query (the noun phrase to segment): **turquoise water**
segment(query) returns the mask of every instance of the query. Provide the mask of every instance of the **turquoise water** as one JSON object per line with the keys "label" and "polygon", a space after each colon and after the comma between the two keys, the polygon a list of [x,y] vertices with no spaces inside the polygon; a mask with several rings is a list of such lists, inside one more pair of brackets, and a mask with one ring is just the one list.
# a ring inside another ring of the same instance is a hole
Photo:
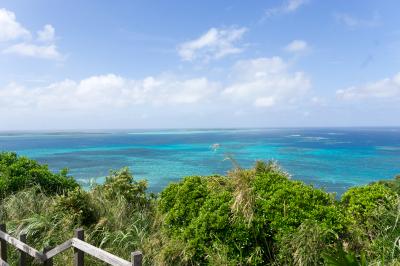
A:
{"label": "turquoise water", "polygon": [[68,132],[0,132],[0,151],[15,151],[19,154],[28,156],[48,165],[54,171],[68,166],[71,175],[84,185],[88,185],[91,180],[101,182],[110,169],[118,169],[125,166],[130,167],[136,178],[147,178],[150,190],[158,192],[169,183],[188,175],[197,175],[224,174],[232,167],[232,162],[226,157],[232,157],[243,167],[251,166],[257,160],[277,160],[284,170],[291,174],[293,179],[298,179],[333,192],[340,194],[348,187],[386,178],[391,178],[400,173],[400,128],[291,128],[285,129],[179,130],[151,130]]}

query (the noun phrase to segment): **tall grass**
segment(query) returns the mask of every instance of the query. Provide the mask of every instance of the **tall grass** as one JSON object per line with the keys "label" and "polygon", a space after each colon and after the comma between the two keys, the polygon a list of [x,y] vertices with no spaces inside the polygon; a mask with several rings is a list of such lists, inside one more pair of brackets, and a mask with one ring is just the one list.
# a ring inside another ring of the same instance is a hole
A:
{"label": "tall grass", "polygon": [[[45,247],[58,245],[73,237],[74,229],[82,226],[85,230],[85,241],[124,258],[128,260],[130,252],[137,250],[142,250],[145,242],[148,238],[153,220],[152,199],[144,197],[141,202],[133,202],[127,198],[123,191],[115,187],[115,182],[120,183],[120,177],[124,176],[128,188],[133,189],[137,184],[131,177],[126,180],[127,171],[123,170],[115,175],[104,185],[99,185],[87,192],[79,188],[62,195],[48,196],[41,192],[40,188],[34,187],[18,192],[4,199],[0,205],[0,219],[7,222],[7,228],[9,233],[16,236],[22,233],[27,233],[27,243],[40,250]],[[72,251],[68,251],[55,257],[55,265],[72,265]],[[86,255],[87,265],[105,265]],[[11,266],[16,264],[17,254],[14,250],[11,254]],[[112,197],[109,191],[113,190]]]}

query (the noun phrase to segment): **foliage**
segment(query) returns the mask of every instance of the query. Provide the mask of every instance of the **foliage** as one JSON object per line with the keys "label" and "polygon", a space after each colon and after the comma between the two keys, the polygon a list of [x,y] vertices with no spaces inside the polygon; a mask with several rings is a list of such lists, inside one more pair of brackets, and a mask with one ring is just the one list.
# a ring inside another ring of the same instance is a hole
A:
{"label": "foliage", "polygon": [[322,256],[332,243],[332,239],[337,238],[337,234],[331,230],[324,228],[316,221],[306,220],[291,234],[286,234],[283,238],[281,244],[281,249],[279,255],[279,263],[286,265],[318,265],[323,263]]}
{"label": "foliage", "polygon": [[366,258],[365,257],[363,253],[360,258],[360,259],[352,252],[346,252],[343,247],[341,243],[339,243],[336,248],[337,249],[332,249],[329,251],[324,252],[323,256],[325,264],[331,266],[366,266],[367,264]]}
{"label": "foliage", "polygon": [[358,253],[364,250],[369,250],[370,246],[381,233],[383,229],[383,215],[388,213],[393,213],[395,206],[397,195],[391,190],[382,184],[374,183],[368,185],[351,188],[342,195],[341,202],[345,214],[347,218],[347,228],[348,232],[347,239],[350,249]]}
{"label": "foliage", "polygon": [[[398,179],[374,183],[369,185],[351,188],[338,200],[333,195],[298,181],[294,181],[273,162],[257,162],[252,169],[241,169],[238,165],[226,176],[190,176],[165,188],[157,198],[147,192],[147,181],[136,180],[127,168],[111,172],[103,184],[94,185],[90,190],[84,190],[64,172],[57,174],[51,173],[47,167],[27,158],[10,153],[0,153],[0,189],[3,198],[0,203],[0,220],[6,221],[9,232],[14,235],[24,232],[28,234],[28,243],[38,249],[59,244],[73,236],[73,228],[85,227],[85,240],[127,260],[133,250],[143,250],[145,265],[367,265],[400,265],[400,201],[398,191]],[[70,265],[72,254],[72,250],[55,257],[55,265]],[[10,265],[16,264],[18,253],[12,248]],[[86,265],[103,265],[86,255]]]}
{"label": "foliage", "polygon": [[[28,243],[39,250],[46,246],[53,246],[62,243],[73,236],[73,230],[80,227],[85,228],[85,240],[112,253],[128,259],[130,252],[140,249],[148,237],[153,220],[152,199],[146,195],[146,188],[135,190],[130,186],[136,183],[131,173],[124,170],[118,174],[114,174],[107,179],[112,179],[118,186],[118,192],[111,197],[109,183],[102,185],[95,186],[95,189],[88,191],[78,188],[61,195],[50,195],[44,192],[42,188],[38,186],[21,190],[6,197],[0,204],[0,219],[6,221],[8,230],[11,234],[16,235],[22,232],[27,233]],[[71,250],[55,257],[55,265],[70,265],[72,254]],[[88,265],[104,265],[89,256],[85,256]],[[12,248],[10,265],[15,265],[18,253]],[[143,207],[129,201],[134,198],[142,199]],[[143,184],[141,180],[137,182]]]}
{"label": "foliage", "polygon": [[375,212],[378,207],[384,209],[390,208],[395,202],[396,197],[394,192],[387,188],[383,185],[379,184],[371,184],[369,185],[351,188],[342,195],[341,201],[350,217],[354,217],[352,222],[357,222],[368,223],[370,218],[375,216]]}
{"label": "foliage", "polygon": [[106,198],[111,199],[120,196],[124,197],[127,201],[137,205],[138,206],[143,206],[149,200],[146,193],[147,187],[147,180],[142,180],[138,181],[134,180],[132,173],[130,172],[128,168],[123,168],[118,171],[111,171],[110,175],[106,177],[104,184],[98,186],[94,186],[94,191],[99,189],[103,191]]}
{"label": "foliage", "polygon": [[376,182],[379,184],[381,184],[389,188],[395,192],[399,195],[400,195],[400,175],[398,175],[392,180],[383,180]]}
{"label": "foliage", "polygon": [[[324,230],[329,229],[338,233],[344,228],[341,222],[342,215],[332,196],[320,190],[307,186],[300,182],[289,180],[287,175],[272,163],[259,163],[253,169],[245,170],[237,168],[226,177],[213,176],[209,177],[189,177],[177,184],[172,184],[161,193],[159,201],[158,210],[163,216],[162,230],[170,239],[183,241],[186,245],[192,261],[181,261],[182,264],[199,263],[211,263],[210,259],[218,257],[210,247],[217,246],[224,254],[223,258],[231,263],[261,265],[270,262],[274,259],[274,253],[279,255],[282,238],[291,234],[305,221],[319,222]],[[162,252],[168,257],[165,246]]]}
{"label": "foliage", "polygon": [[89,193],[80,188],[76,188],[76,189],[68,192],[67,194],[61,195],[55,198],[54,208],[54,212],[68,215],[74,224],[80,224],[86,226],[95,223],[98,219],[98,213],[90,197]]}
{"label": "foliage", "polygon": [[23,156],[19,156],[15,153],[9,152],[0,152],[0,198],[3,198],[8,195],[19,191],[25,188],[35,186],[40,186],[42,192],[50,194],[59,194],[77,187],[79,186],[72,177],[67,176],[67,170],[63,169],[60,173],[56,174],[53,173],[49,170],[47,165],[42,165],[35,161]]}

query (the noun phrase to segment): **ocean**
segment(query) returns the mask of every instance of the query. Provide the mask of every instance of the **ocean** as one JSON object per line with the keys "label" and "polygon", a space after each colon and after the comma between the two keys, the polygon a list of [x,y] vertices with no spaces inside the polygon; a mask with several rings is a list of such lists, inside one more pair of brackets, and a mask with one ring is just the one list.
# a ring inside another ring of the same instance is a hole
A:
{"label": "ocean", "polygon": [[293,178],[340,195],[351,186],[366,184],[375,180],[390,179],[400,173],[400,128],[272,128],[268,129],[150,130],[135,130],[55,132],[0,132],[0,151],[14,151],[49,165],[50,170],[58,171],[65,167],[69,168],[70,174],[86,187],[92,182],[102,182],[111,169],[115,170],[126,166],[130,168],[137,179],[147,178],[150,192],[159,192],[171,182],[175,182],[186,176],[199,175],[225,174],[233,167],[232,158],[242,167],[250,167],[258,160],[275,160]]}

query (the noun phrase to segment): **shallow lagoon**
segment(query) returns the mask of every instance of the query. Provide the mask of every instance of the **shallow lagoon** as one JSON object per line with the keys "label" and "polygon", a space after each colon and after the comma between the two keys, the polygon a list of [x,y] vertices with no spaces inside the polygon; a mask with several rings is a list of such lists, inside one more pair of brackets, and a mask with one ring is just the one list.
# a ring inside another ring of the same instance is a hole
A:
{"label": "shallow lagoon", "polygon": [[255,160],[277,160],[285,171],[289,172],[292,177],[339,194],[349,187],[385,178],[391,178],[400,173],[400,128],[278,128],[268,129],[152,130],[85,131],[81,132],[0,132],[0,150],[15,151],[19,154],[31,157],[49,165],[54,171],[68,166],[72,175],[84,185],[88,185],[91,179],[101,182],[110,169],[117,169],[129,165],[136,178],[148,178],[150,190],[158,192],[169,183],[188,175],[225,174],[232,166],[232,162],[226,157],[232,157],[243,167],[251,166]]}

